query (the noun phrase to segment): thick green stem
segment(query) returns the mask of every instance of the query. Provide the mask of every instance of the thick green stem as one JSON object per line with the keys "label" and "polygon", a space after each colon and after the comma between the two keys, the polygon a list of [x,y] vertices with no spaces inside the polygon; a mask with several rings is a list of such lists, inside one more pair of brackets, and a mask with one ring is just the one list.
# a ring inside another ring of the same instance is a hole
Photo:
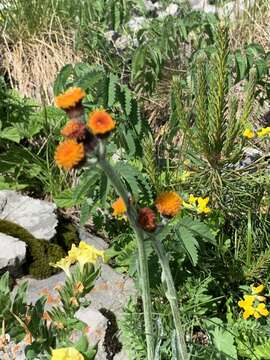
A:
{"label": "thick green stem", "polygon": [[153,236],[152,241],[153,246],[159,258],[159,261],[161,265],[164,279],[167,287],[166,296],[170,304],[171,309],[173,316],[174,324],[176,332],[177,357],[177,359],[181,360],[185,360],[190,359],[188,355],[181,323],[179,307],[178,306],[177,295],[169,264],[169,261],[164,247],[162,242]]}
{"label": "thick green stem", "polygon": [[102,143],[98,143],[97,155],[99,164],[102,169],[109,179],[121,198],[122,198],[126,206],[127,210],[127,216],[133,229],[136,234],[137,244],[139,259],[139,272],[140,276],[143,305],[145,328],[146,339],[147,345],[147,360],[154,360],[154,341],[152,319],[152,309],[150,292],[149,275],[147,260],[144,243],[144,233],[141,228],[137,224],[137,213],[128,194],[128,193],[119,176],[105,158],[105,150]]}

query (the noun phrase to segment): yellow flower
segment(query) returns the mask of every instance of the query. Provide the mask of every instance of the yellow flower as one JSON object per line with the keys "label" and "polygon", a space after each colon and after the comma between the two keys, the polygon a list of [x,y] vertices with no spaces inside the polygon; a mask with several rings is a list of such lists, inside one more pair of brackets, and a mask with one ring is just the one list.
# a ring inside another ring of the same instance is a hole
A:
{"label": "yellow flower", "polygon": [[61,259],[57,262],[54,264],[49,264],[52,266],[56,268],[60,268],[65,272],[67,276],[70,276],[70,272],[69,270],[70,266],[74,263],[74,261],[71,257],[67,256],[67,257]]}
{"label": "yellow flower", "polygon": [[191,195],[190,193],[189,198],[188,200],[191,205],[195,205],[197,200],[198,200],[198,197],[195,197],[192,193]]}
{"label": "yellow flower", "polygon": [[240,307],[246,310],[246,309],[250,308],[253,304],[256,298],[256,296],[254,295],[244,295],[244,300],[242,300],[238,301],[238,303],[239,307]]}
{"label": "yellow flower", "polygon": [[247,319],[251,316],[254,315],[254,308],[252,307],[248,307],[250,308],[246,308],[243,314],[243,318],[246,320]]}
{"label": "yellow flower", "polygon": [[106,134],[115,128],[115,122],[112,118],[106,111],[102,110],[94,110],[89,116],[88,122],[87,124],[91,131],[94,135],[102,135]]}
{"label": "yellow flower", "polygon": [[251,139],[255,137],[255,134],[253,130],[249,129],[245,129],[243,133],[243,136],[247,138],[247,139]]}
{"label": "yellow flower", "polygon": [[261,293],[264,289],[264,285],[262,284],[256,287],[252,285],[251,286],[252,294],[257,294]]}
{"label": "yellow flower", "polygon": [[257,130],[257,135],[258,137],[262,137],[266,136],[270,134],[270,127],[265,127],[267,128],[263,128],[258,131]]}
{"label": "yellow flower", "polygon": [[70,300],[70,304],[77,307],[79,306],[78,299],[77,301],[76,297],[71,297]]}
{"label": "yellow flower", "polygon": [[64,109],[68,109],[76,106],[86,95],[85,91],[80,88],[76,87],[72,87],[74,88],[70,88],[65,92],[59,95],[55,98],[55,103],[57,107]]}
{"label": "yellow flower", "polygon": [[80,265],[81,270],[82,270],[85,264],[88,263],[95,264],[98,258],[98,257],[102,257],[103,261],[104,259],[104,251],[96,249],[96,248],[82,241],[81,241],[78,248],[73,243],[71,249],[68,253],[69,257],[76,261],[78,261]]}
{"label": "yellow flower", "polygon": [[75,140],[71,139],[60,143],[56,149],[55,156],[55,160],[57,164],[59,167],[63,167],[65,170],[69,170],[80,163],[83,159],[85,155],[84,147],[82,143],[77,143]]}
{"label": "yellow flower", "polygon": [[266,309],[266,305],[264,303],[260,303],[255,310],[258,312],[259,312],[259,314],[263,316],[267,316],[269,315],[269,311]]}
{"label": "yellow flower", "polygon": [[180,210],[181,209],[182,201],[181,197],[175,192],[171,191],[172,192],[166,192],[160,193],[156,199],[155,204],[155,205],[158,210],[162,215],[172,217],[176,215]]}
{"label": "yellow flower", "polygon": [[209,201],[209,197],[203,198],[200,197],[196,200],[198,201],[197,212],[199,213],[203,213],[207,214],[211,212],[211,210],[207,205]]}
{"label": "yellow flower", "polygon": [[64,348],[61,348],[52,350],[52,356],[51,360],[84,360],[84,358],[82,354],[77,350],[73,347],[68,347]]}
{"label": "yellow flower", "polygon": [[112,205],[113,206],[111,206],[113,210],[114,210],[112,215],[115,216],[119,216],[125,214],[127,210],[124,202],[122,198],[118,198]]}

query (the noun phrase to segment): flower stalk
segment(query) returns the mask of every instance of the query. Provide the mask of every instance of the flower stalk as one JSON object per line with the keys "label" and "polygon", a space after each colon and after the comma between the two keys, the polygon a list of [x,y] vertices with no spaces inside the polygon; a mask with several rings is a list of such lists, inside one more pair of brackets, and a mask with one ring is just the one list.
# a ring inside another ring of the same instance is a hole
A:
{"label": "flower stalk", "polygon": [[181,360],[185,360],[189,359],[185,342],[183,329],[182,328],[180,316],[180,312],[177,299],[177,294],[171,272],[167,255],[164,247],[162,242],[153,235],[151,238],[153,246],[158,256],[162,269],[162,277],[164,278],[167,287],[166,292],[166,296],[170,304],[171,309],[173,317],[176,334],[177,359]]}
{"label": "flower stalk", "polygon": [[118,175],[106,159],[105,154],[105,145],[100,140],[96,148],[96,153],[99,165],[110,180],[115,189],[124,202],[127,210],[127,216],[132,227],[136,235],[137,244],[139,259],[139,272],[141,284],[145,329],[147,348],[147,360],[154,360],[154,342],[152,318],[152,309],[149,279],[149,272],[146,253],[144,243],[144,231],[137,225],[137,211],[133,205],[126,189]]}

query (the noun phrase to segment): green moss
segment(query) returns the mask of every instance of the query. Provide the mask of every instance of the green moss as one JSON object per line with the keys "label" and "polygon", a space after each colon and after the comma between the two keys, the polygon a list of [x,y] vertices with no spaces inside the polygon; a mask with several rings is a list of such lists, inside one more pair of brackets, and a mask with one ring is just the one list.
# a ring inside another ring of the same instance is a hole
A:
{"label": "green moss", "polygon": [[72,244],[78,245],[80,241],[77,230],[74,225],[69,222],[66,221],[68,220],[61,219],[58,226],[57,227],[57,233],[53,240],[53,241],[61,246],[66,251],[67,251],[71,248]]}
{"label": "green moss", "polygon": [[45,278],[57,272],[59,270],[54,268],[49,265],[50,263],[54,263],[66,255],[65,251],[62,247],[57,244],[49,242],[45,240],[37,239],[26,230],[20,226],[11,222],[4,220],[0,220],[0,232],[4,233],[11,236],[18,238],[23,241],[27,244],[27,261],[29,273],[33,276],[37,278]]}

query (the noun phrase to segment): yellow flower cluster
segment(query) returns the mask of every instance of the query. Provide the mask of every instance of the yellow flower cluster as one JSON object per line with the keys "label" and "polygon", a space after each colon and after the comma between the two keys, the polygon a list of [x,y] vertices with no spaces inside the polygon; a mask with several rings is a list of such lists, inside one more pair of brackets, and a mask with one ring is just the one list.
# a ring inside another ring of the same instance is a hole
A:
{"label": "yellow flower cluster", "polygon": [[265,296],[259,295],[264,289],[264,285],[260,285],[256,287],[252,286],[251,287],[252,294],[244,295],[244,300],[242,300],[238,301],[238,304],[243,310],[244,308],[243,317],[245,320],[252,316],[257,319],[261,317],[261,316],[265,316],[265,317],[269,315],[269,311],[267,310],[265,302],[266,300]]}
{"label": "yellow flower cluster", "polygon": [[188,200],[188,202],[183,202],[184,207],[189,208],[187,209],[192,209],[196,210],[198,214],[207,214],[211,212],[211,209],[207,206],[209,202],[209,197],[204,197],[206,198],[201,197],[197,197],[192,194],[190,194]]}
{"label": "yellow flower cluster", "polygon": [[253,130],[249,128],[245,129],[243,133],[243,136],[248,139],[251,139],[255,137],[256,135],[260,138],[270,135],[270,127],[264,127],[266,128],[262,128],[256,132]]}
{"label": "yellow flower cluster", "polygon": [[68,256],[59,260],[56,264],[52,264],[50,265],[56,268],[60,268],[69,276],[70,276],[70,272],[69,270],[70,266],[76,262],[78,262],[80,266],[81,270],[82,270],[85,264],[88,263],[95,264],[98,258],[101,257],[104,261],[104,251],[100,250],[98,250],[94,247],[88,244],[83,241],[82,240],[77,248],[73,243],[71,249],[68,253]]}
{"label": "yellow flower cluster", "polygon": [[52,355],[51,360],[84,360],[84,356],[77,350],[73,347],[67,347],[65,348],[61,348],[52,350]]}

